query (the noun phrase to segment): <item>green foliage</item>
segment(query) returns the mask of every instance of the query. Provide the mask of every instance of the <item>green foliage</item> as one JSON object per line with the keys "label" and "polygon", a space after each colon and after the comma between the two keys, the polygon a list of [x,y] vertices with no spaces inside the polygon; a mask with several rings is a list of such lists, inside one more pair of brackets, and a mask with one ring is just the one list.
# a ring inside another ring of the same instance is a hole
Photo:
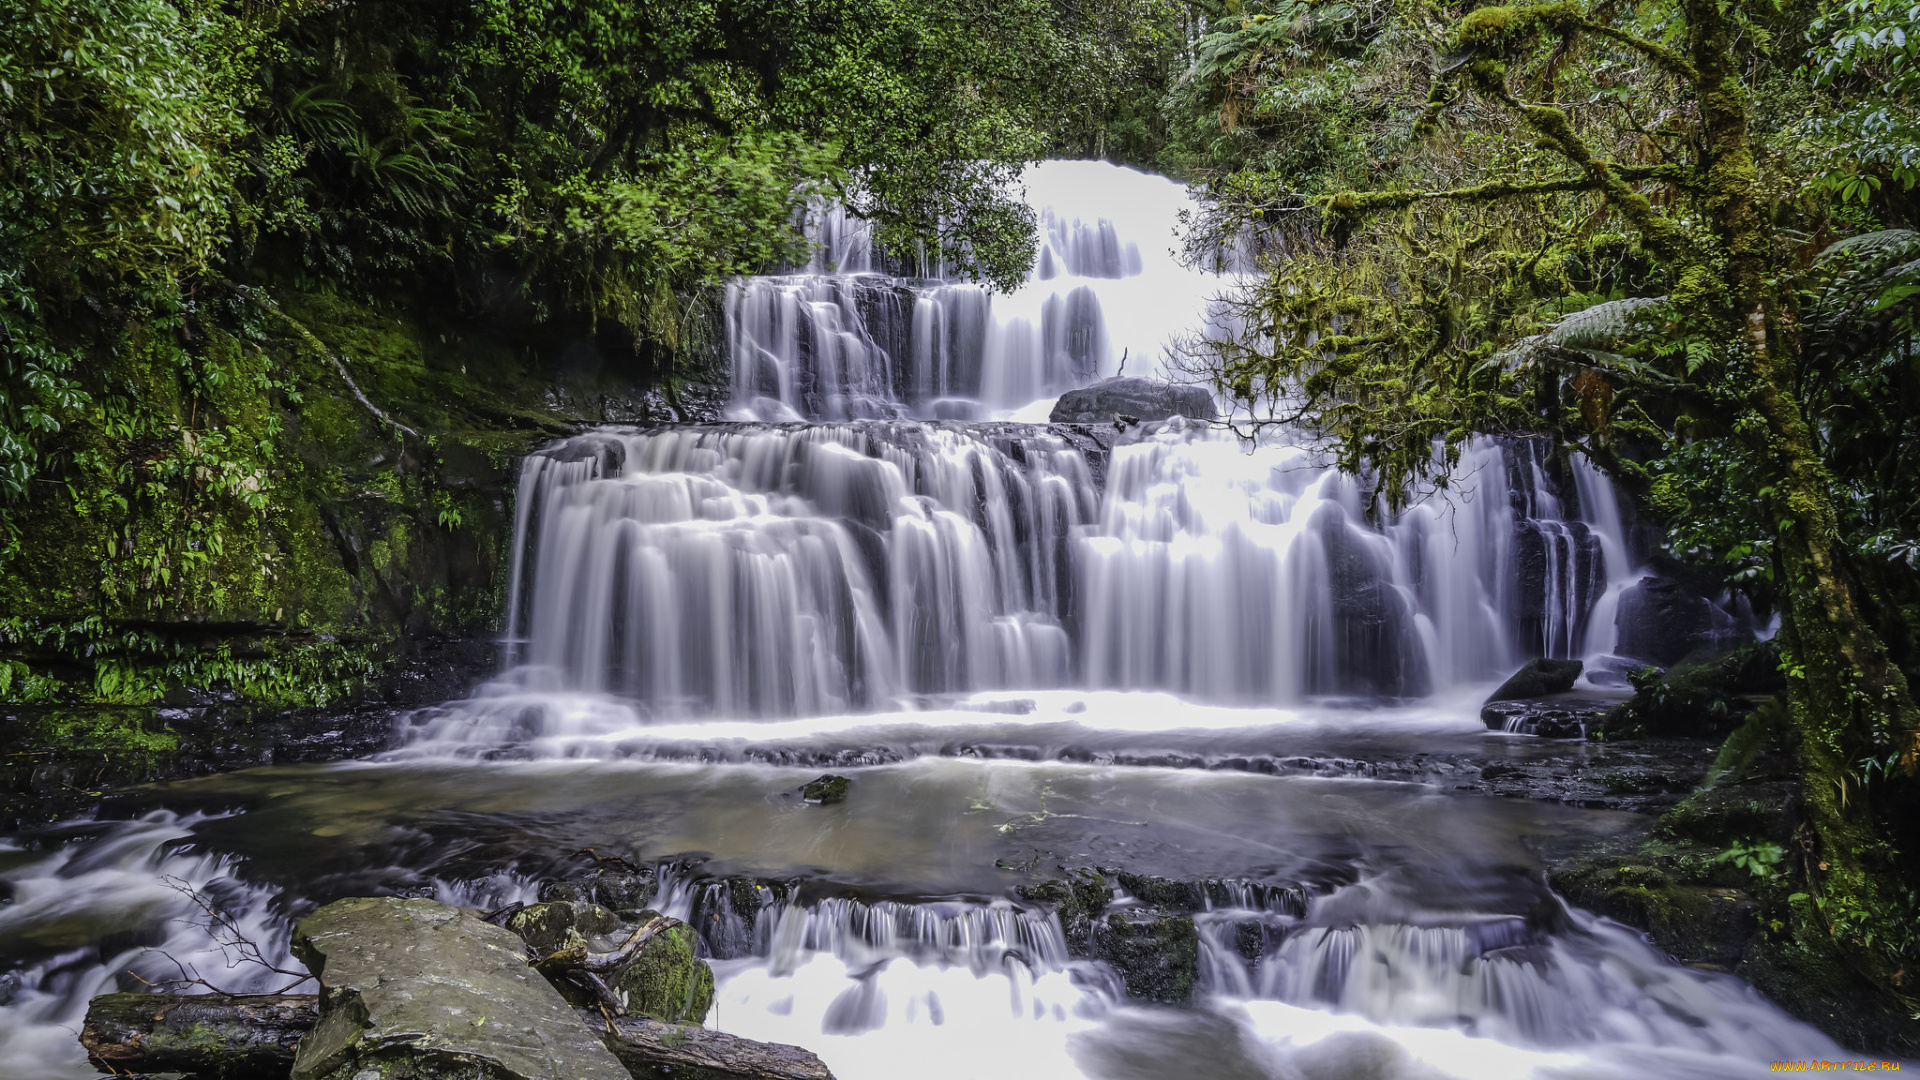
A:
{"label": "green foliage", "polygon": [[1909,0],[1841,0],[1815,20],[1809,30],[1818,43],[1807,59],[1814,83],[1836,95],[1837,108],[1805,119],[1799,130],[1818,158],[1817,183],[1843,203],[1868,204],[1890,183],[1908,192],[1920,185],[1920,79],[1920,4]]}
{"label": "green foliage", "polygon": [[[494,471],[532,438],[594,415],[549,382],[563,350],[587,345],[625,370],[625,394],[676,390],[711,358],[712,290],[731,276],[802,258],[799,211],[831,197],[870,217],[884,246],[1009,286],[1028,268],[1032,223],[1011,181],[1115,85],[1109,61],[1144,27],[1139,0],[1057,7],[1043,0],[834,0],[797,7],[755,0],[639,5],[611,0],[449,0],[332,4],[303,0],[28,0],[0,12],[0,609],[23,620],[0,645],[0,697],[135,702],[179,686],[219,686],[287,705],[325,702],[370,674],[362,649],[395,635],[484,626],[495,613],[499,508],[462,462],[485,454]],[[278,641],[259,656],[219,651],[237,635]],[[159,628],[160,643],[127,641],[128,627]]]}
{"label": "green foliage", "polygon": [[1760,879],[1772,879],[1778,872],[1778,868],[1787,853],[1781,845],[1768,841],[1736,842],[1713,859],[1715,863],[1729,863],[1736,868],[1745,870]]}

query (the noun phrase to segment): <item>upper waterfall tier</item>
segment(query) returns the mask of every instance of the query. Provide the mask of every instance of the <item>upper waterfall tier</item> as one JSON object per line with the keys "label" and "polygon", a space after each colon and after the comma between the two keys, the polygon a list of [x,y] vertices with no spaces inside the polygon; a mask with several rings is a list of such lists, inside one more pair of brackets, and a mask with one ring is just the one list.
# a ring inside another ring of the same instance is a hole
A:
{"label": "upper waterfall tier", "polygon": [[1179,259],[1181,211],[1191,205],[1185,188],[1171,181],[1100,162],[1054,161],[1030,168],[1023,181],[1039,227],[1035,263],[1026,283],[1011,295],[995,295],[977,284],[947,279],[941,266],[903,266],[875,252],[865,225],[839,207],[817,207],[806,223],[816,256],[800,273],[744,279],[729,286],[725,313],[733,368],[733,418],[767,420],[841,420],[878,418],[1045,419],[1044,403],[1073,388],[1117,374],[1176,377],[1181,341],[1211,323],[1210,303],[1224,280]]}
{"label": "upper waterfall tier", "polygon": [[1171,422],[1156,433],[1109,448],[1069,428],[900,421],[833,425],[723,425],[644,432],[607,430],[567,440],[527,459],[520,484],[510,632],[530,677],[552,687],[617,693],[667,715],[792,716],[882,708],[912,695],[1068,685],[1167,690],[1224,703],[1283,703],[1312,695],[1421,696],[1438,687],[1499,677],[1527,655],[1580,655],[1588,615],[1608,578],[1597,538],[1559,502],[1534,441],[1476,444],[1467,456],[1465,482],[1382,523],[1369,522],[1362,484],[1297,448],[1267,444],[1250,453],[1231,435]]}

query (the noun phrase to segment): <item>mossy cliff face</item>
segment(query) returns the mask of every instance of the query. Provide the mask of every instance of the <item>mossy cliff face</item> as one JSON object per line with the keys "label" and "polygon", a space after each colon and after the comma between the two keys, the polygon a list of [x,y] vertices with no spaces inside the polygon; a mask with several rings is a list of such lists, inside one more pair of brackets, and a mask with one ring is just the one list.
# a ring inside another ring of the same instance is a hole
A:
{"label": "mossy cliff face", "polygon": [[56,463],[24,504],[10,505],[0,543],[0,702],[131,706],[239,701],[279,707],[322,706],[361,696],[391,696],[400,667],[432,642],[488,639],[501,629],[515,459],[532,445],[588,421],[674,419],[688,412],[659,387],[658,366],[591,327],[524,333],[376,311],[329,296],[226,287],[161,310],[121,316],[89,334],[101,374],[81,412],[48,438]]}

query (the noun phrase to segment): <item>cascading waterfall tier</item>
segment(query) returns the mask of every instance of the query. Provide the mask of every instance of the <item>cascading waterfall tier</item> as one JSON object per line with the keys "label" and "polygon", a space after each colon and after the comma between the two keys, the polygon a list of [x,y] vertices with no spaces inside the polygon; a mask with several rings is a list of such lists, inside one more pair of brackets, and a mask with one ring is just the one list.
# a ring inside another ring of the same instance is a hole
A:
{"label": "cascading waterfall tier", "polygon": [[1583,618],[1603,578],[1591,528],[1562,514],[1537,446],[1526,440],[1477,443],[1466,455],[1463,482],[1384,521],[1370,521],[1365,486],[1302,449],[1273,443],[1250,450],[1232,435],[1176,421],[1112,444],[1113,432],[1040,425],[897,421],[832,424],[726,424],[645,431],[608,429],[564,441],[527,458],[520,481],[510,631],[521,686],[607,693],[642,702],[655,715],[789,716],[880,709],[919,695],[1079,685],[1095,689],[1158,689],[1225,703],[1286,703],[1317,694],[1401,698],[1499,676],[1527,654],[1579,655]]}
{"label": "cascading waterfall tier", "polygon": [[1212,303],[1226,282],[1178,255],[1181,211],[1191,204],[1185,188],[1169,180],[1095,162],[1059,161],[1036,166],[1024,180],[1040,231],[1035,262],[1026,284],[1011,294],[995,295],[979,284],[946,278],[941,267],[903,266],[876,253],[864,227],[841,207],[816,207],[805,223],[817,254],[809,265],[794,273],[742,279],[729,286],[726,303],[734,401],[729,414],[738,419],[835,421],[878,418],[1045,419],[1045,403],[1072,388],[1118,373],[1165,377],[1177,373],[1183,340],[1222,318]]}
{"label": "cascading waterfall tier", "polygon": [[651,431],[604,429],[547,447],[525,460],[518,492],[508,634],[514,671],[464,723],[429,723],[415,740],[539,737],[548,725],[525,691],[617,696],[651,717],[798,717],[893,709],[931,695],[1058,687],[1165,691],[1227,705],[1275,705],[1317,696],[1404,699],[1502,676],[1529,656],[1583,656],[1591,611],[1610,613],[1627,573],[1619,515],[1604,477],[1555,466],[1542,439],[1483,440],[1468,448],[1453,484],[1393,515],[1369,502],[1365,486],[1279,436],[1250,441],[1178,420],[1124,430],[977,419],[1044,412],[1051,396],[1117,371],[1166,375],[1170,343],[1208,327],[1211,299],[1232,282],[1175,256],[1186,189],[1169,181],[1094,162],[1048,162],[1027,174],[1028,194],[1040,224],[1035,265],[1025,287],[1005,297],[884,256],[845,208],[817,207],[808,221],[817,254],[803,271],[735,282],[727,300],[735,417],[756,419]]}

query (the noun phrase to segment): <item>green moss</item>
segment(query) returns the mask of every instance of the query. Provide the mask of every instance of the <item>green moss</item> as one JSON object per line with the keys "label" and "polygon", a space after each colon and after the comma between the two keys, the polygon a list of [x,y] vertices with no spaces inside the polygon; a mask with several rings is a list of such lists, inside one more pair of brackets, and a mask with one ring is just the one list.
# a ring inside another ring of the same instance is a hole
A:
{"label": "green moss", "polygon": [[715,984],[711,968],[696,955],[697,936],[690,926],[676,924],[655,935],[635,960],[615,978],[614,987],[626,995],[627,1010],[668,1022],[702,1023],[713,1002]]}

